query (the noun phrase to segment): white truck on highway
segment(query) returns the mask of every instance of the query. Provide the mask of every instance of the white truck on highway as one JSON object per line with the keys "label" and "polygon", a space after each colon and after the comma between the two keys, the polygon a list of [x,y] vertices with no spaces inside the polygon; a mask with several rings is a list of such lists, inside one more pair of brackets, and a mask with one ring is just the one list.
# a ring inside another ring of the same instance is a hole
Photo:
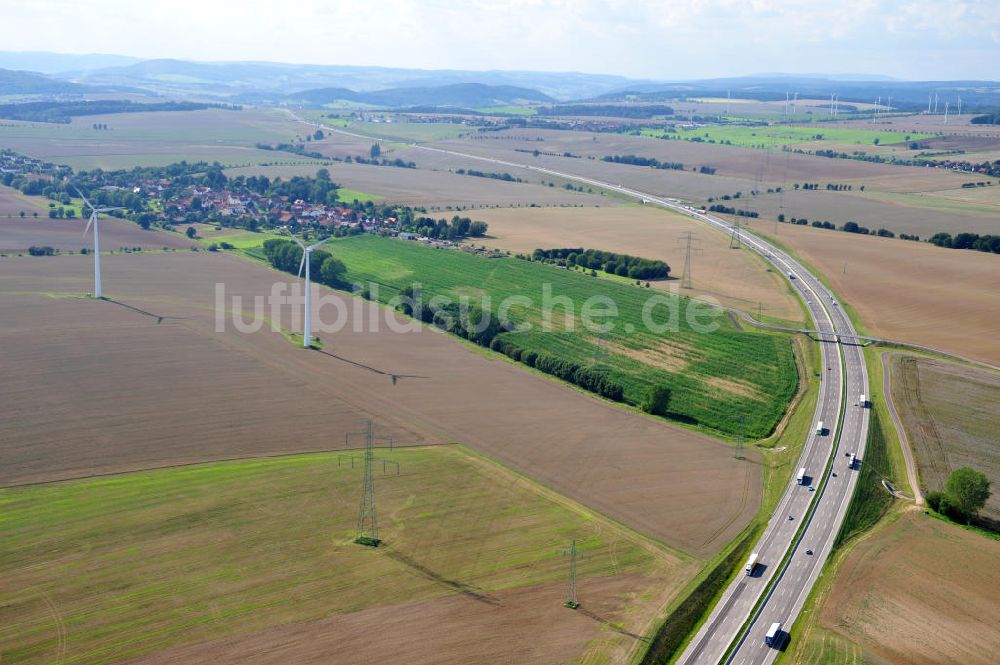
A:
{"label": "white truck on highway", "polygon": [[822,436],[823,435],[825,430],[823,421],[819,421],[817,424],[816,431],[816,435]]}
{"label": "white truck on highway", "polygon": [[805,466],[799,469],[796,479],[797,484],[801,485],[805,485],[805,477],[806,471]]}
{"label": "white truck on highway", "polygon": [[859,398],[859,400],[858,405],[862,408],[867,408],[868,404],[867,398],[866,394],[861,394]]}
{"label": "white truck on highway", "polygon": [[758,552],[753,552],[750,556],[748,560],[746,565],[745,570],[747,576],[752,576],[755,570],[758,560]]}
{"label": "white truck on highway", "polygon": [[849,456],[848,463],[848,468],[853,470],[855,468],[856,464],[856,457],[855,453],[851,452]]}
{"label": "white truck on highway", "polygon": [[764,641],[767,646],[777,646],[778,644],[781,633],[781,622],[776,622],[772,623],[767,633],[766,633]]}

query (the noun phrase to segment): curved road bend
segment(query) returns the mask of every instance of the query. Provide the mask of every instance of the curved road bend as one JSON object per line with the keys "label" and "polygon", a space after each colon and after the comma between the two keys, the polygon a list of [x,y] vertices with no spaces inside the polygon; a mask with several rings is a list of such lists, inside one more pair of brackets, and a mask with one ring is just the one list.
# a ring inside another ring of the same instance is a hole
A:
{"label": "curved road bend", "polygon": [[[758,572],[753,576],[740,575],[729,587],[678,662],[684,665],[735,663],[742,665],[773,662],[779,651],[764,644],[764,636],[773,622],[780,622],[785,635],[799,614],[830,553],[858,480],[858,472],[847,469],[847,454],[854,452],[862,464],[869,426],[868,409],[858,405],[860,394],[869,395],[868,376],[861,346],[840,343],[839,335],[856,336],[854,326],[825,286],[791,256],[747,231],[742,241],[785,274],[806,303],[820,336],[822,375],[812,429],[795,468],[806,468],[807,484],[799,485],[792,479],[754,550],[759,556]],[[684,214],[726,233],[733,227],[722,219],[701,212],[674,198],[660,197],[615,184],[537,166],[414,144],[410,147],[537,172],[607,189]],[[360,138],[372,138],[304,120],[291,114],[305,124]],[[827,465],[832,458],[832,474],[825,478]],[[823,421],[824,433],[816,433],[818,422]],[[784,567],[780,565],[786,554],[791,554]],[[795,538],[804,520],[802,536]],[[728,659],[725,655],[736,644]],[[804,554],[810,548],[814,555]]]}

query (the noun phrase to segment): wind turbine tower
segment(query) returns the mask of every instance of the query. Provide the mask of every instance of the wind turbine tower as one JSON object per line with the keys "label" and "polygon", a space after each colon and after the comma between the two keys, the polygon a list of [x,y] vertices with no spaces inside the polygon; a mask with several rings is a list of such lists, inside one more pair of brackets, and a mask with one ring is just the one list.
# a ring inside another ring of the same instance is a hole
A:
{"label": "wind turbine tower", "polygon": [[293,235],[292,239],[301,247],[303,251],[299,269],[298,276],[302,277],[303,267],[305,268],[305,306],[303,336],[303,348],[310,348],[312,340],[311,331],[311,286],[310,263],[311,253],[318,247],[327,241],[329,237],[311,245],[307,246]]}
{"label": "wind turbine tower", "polygon": [[82,193],[78,188],[74,187],[86,206],[90,208],[91,212],[88,223],[84,232],[84,237],[93,225],[94,230],[93,237],[94,271],[94,281],[95,283],[93,297],[97,299],[103,299],[100,264],[99,229],[99,213],[106,213],[115,210],[121,210],[121,207],[114,207],[96,208]]}
{"label": "wind turbine tower", "polygon": [[949,108],[950,102],[946,101],[945,103],[944,116],[943,124],[947,124],[948,120]]}

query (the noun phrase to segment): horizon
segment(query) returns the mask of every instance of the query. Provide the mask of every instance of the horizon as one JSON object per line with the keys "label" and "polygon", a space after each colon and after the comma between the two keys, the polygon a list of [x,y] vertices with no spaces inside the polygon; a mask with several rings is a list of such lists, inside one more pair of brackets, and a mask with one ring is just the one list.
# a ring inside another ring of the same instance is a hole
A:
{"label": "horizon", "polygon": [[[705,77],[671,78],[644,78],[615,73],[599,72],[579,69],[563,70],[494,68],[426,67],[357,63],[338,63],[298,62],[287,60],[238,59],[222,59],[204,60],[175,56],[143,57],[122,53],[100,52],[69,52],[46,50],[0,50],[0,58],[11,55],[26,56],[130,59],[134,62],[117,65],[107,65],[79,68],[80,71],[128,66],[145,62],[170,61],[194,64],[217,65],[251,64],[266,65],[283,65],[293,67],[333,67],[411,71],[416,72],[509,73],[524,73],[554,75],[577,75],[620,78],[636,82],[667,83],[677,82],[764,78],[794,78],[854,82],[875,82],[916,83],[961,81],[994,82],[1000,79],[967,77],[943,79],[937,78],[906,78],[889,75],[881,72],[831,71],[822,72],[758,71]],[[20,70],[47,73],[66,73],[78,70],[72,69],[62,69],[46,71],[42,68]],[[0,69],[15,71],[19,69],[0,65]]]}

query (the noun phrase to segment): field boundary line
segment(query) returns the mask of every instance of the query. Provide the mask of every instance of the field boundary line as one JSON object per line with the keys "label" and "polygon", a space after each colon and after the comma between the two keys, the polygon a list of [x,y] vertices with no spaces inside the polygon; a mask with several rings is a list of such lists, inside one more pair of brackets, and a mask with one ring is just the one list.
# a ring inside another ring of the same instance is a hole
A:
{"label": "field boundary line", "polygon": [[[192,462],[183,462],[164,465],[90,474],[57,479],[33,482],[26,482],[0,486],[0,493],[5,490],[44,486],[70,482],[82,481],[133,474],[191,467],[203,465],[256,460],[264,460],[279,459],[291,457],[334,454],[340,452],[346,452],[364,450],[358,446],[357,448],[341,448],[317,450],[305,450],[271,453],[203,460]],[[393,449],[410,449],[433,448],[462,445],[457,442],[440,442],[442,443],[396,444]]]}

